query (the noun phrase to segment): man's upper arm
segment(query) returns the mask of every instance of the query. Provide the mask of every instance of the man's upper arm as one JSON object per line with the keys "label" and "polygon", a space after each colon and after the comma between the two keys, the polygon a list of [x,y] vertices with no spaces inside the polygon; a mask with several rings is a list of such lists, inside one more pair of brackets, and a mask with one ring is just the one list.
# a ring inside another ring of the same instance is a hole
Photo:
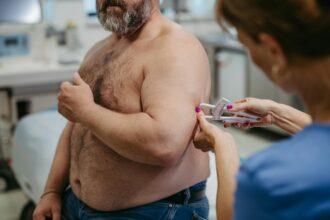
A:
{"label": "man's upper arm", "polygon": [[196,125],[195,108],[208,94],[209,82],[209,67],[207,58],[201,46],[194,40],[188,40],[192,44],[187,43],[186,45],[176,41],[172,42],[170,40],[164,43],[161,49],[158,50],[149,61],[149,65],[145,70],[145,79],[141,90],[143,111],[155,120],[158,124],[157,128],[159,128],[164,138],[172,139],[171,145],[179,146],[183,146],[182,151],[187,146],[191,139],[192,133]]}
{"label": "man's upper arm", "polygon": [[70,145],[72,130],[73,130],[73,126],[74,126],[72,122],[67,122],[67,123],[63,130],[58,143],[59,146],[57,147],[62,148],[66,150],[69,149],[68,146],[69,145]]}

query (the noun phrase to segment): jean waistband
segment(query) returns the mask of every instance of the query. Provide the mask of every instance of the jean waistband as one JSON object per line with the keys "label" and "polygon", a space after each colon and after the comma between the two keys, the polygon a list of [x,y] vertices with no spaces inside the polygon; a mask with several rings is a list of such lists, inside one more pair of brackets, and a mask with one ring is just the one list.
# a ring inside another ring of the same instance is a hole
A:
{"label": "jean waistband", "polygon": [[191,191],[197,191],[204,190],[206,189],[207,181],[203,181],[194,185],[189,188],[187,188]]}
{"label": "jean waistband", "polygon": [[179,192],[173,195],[162,200],[160,201],[168,202],[185,205],[188,204],[195,202],[202,199],[206,196],[206,181],[203,181],[193,186]]}

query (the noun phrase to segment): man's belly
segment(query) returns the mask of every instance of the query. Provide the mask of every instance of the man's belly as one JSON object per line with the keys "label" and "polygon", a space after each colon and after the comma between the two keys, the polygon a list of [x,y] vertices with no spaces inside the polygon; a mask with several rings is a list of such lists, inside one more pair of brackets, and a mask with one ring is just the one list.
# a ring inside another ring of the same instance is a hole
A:
{"label": "man's belly", "polygon": [[165,198],[176,193],[205,179],[209,176],[208,155],[201,152],[190,146],[180,163],[176,167],[166,168],[137,163],[129,160],[121,156],[102,143],[93,136],[90,131],[76,125],[72,134],[70,183],[75,195],[89,206],[100,211],[111,211],[124,209],[146,204]]}

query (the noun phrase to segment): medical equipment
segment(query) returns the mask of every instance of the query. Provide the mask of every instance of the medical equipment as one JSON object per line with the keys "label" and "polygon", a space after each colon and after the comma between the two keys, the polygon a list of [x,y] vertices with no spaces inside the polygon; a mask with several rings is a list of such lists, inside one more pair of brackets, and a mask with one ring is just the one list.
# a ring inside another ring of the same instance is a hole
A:
{"label": "medical equipment", "polygon": [[213,15],[213,13],[212,13],[214,9],[213,9],[215,4],[215,0],[189,0],[189,3],[187,0],[186,4],[187,10],[195,16],[199,17],[203,17],[211,15],[209,14]]}
{"label": "medical equipment", "polygon": [[224,123],[242,123],[240,124],[249,123],[255,123],[260,122],[261,118],[255,115],[250,114],[243,112],[231,112],[227,110],[227,105],[231,103],[232,102],[225,98],[221,98],[217,103],[216,105],[213,105],[205,103],[201,103],[200,106],[203,110],[210,110],[211,115],[207,115],[206,118],[210,120],[217,121]]}
{"label": "medical equipment", "polygon": [[40,22],[42,18],[42,14],[41,5],[39,0],[13,0],[7,1],[4,0],[0,1],[0,23],[18,23],[31,24]]}
{"label": "medical equipment", "polygon": [[8,191],[14,189],[18,188],[18,184],[16,180],[10,167],[10,156],[11,144],[10,146],[11,140],[11,126],[9,118],[10,111],[8,98],[3,91],[0,90],[0,146],[0,193]]}
{"label": "medical equipment", "polygon": [[28,44],[28,40],[29,38],[27,34],[15,34],[13,35],[0,35],[0,57],[4,57],[21,56],[28,55],[29,51]]}
{"label": "medical equipment", "polygon": [[60,115],[55,109],[34,114],[32,114],[24,118],[17,124],[14,134],[12,152],[12,167],[16,177],[24,193],[26,194],[30,201],[25,206],[21,214],[21,219],[31,219],[33,211],[43,191],[51,166],[55,153],[57,144],[61,134],[67,122],[65,118]]}

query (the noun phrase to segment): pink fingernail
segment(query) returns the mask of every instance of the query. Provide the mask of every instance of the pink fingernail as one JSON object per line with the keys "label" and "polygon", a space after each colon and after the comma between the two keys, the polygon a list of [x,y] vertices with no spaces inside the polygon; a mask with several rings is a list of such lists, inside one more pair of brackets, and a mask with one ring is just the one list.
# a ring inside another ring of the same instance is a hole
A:
{"label": "pink fingernail", "polygon": [[196,107],[195,110],[196,113],[200,113],[202,111],[200,107]]}
{"label": "pink fingernail", "polygon": [[233,105],[231,104],[229,104],[226,106],[227,110],[233,109]]}

